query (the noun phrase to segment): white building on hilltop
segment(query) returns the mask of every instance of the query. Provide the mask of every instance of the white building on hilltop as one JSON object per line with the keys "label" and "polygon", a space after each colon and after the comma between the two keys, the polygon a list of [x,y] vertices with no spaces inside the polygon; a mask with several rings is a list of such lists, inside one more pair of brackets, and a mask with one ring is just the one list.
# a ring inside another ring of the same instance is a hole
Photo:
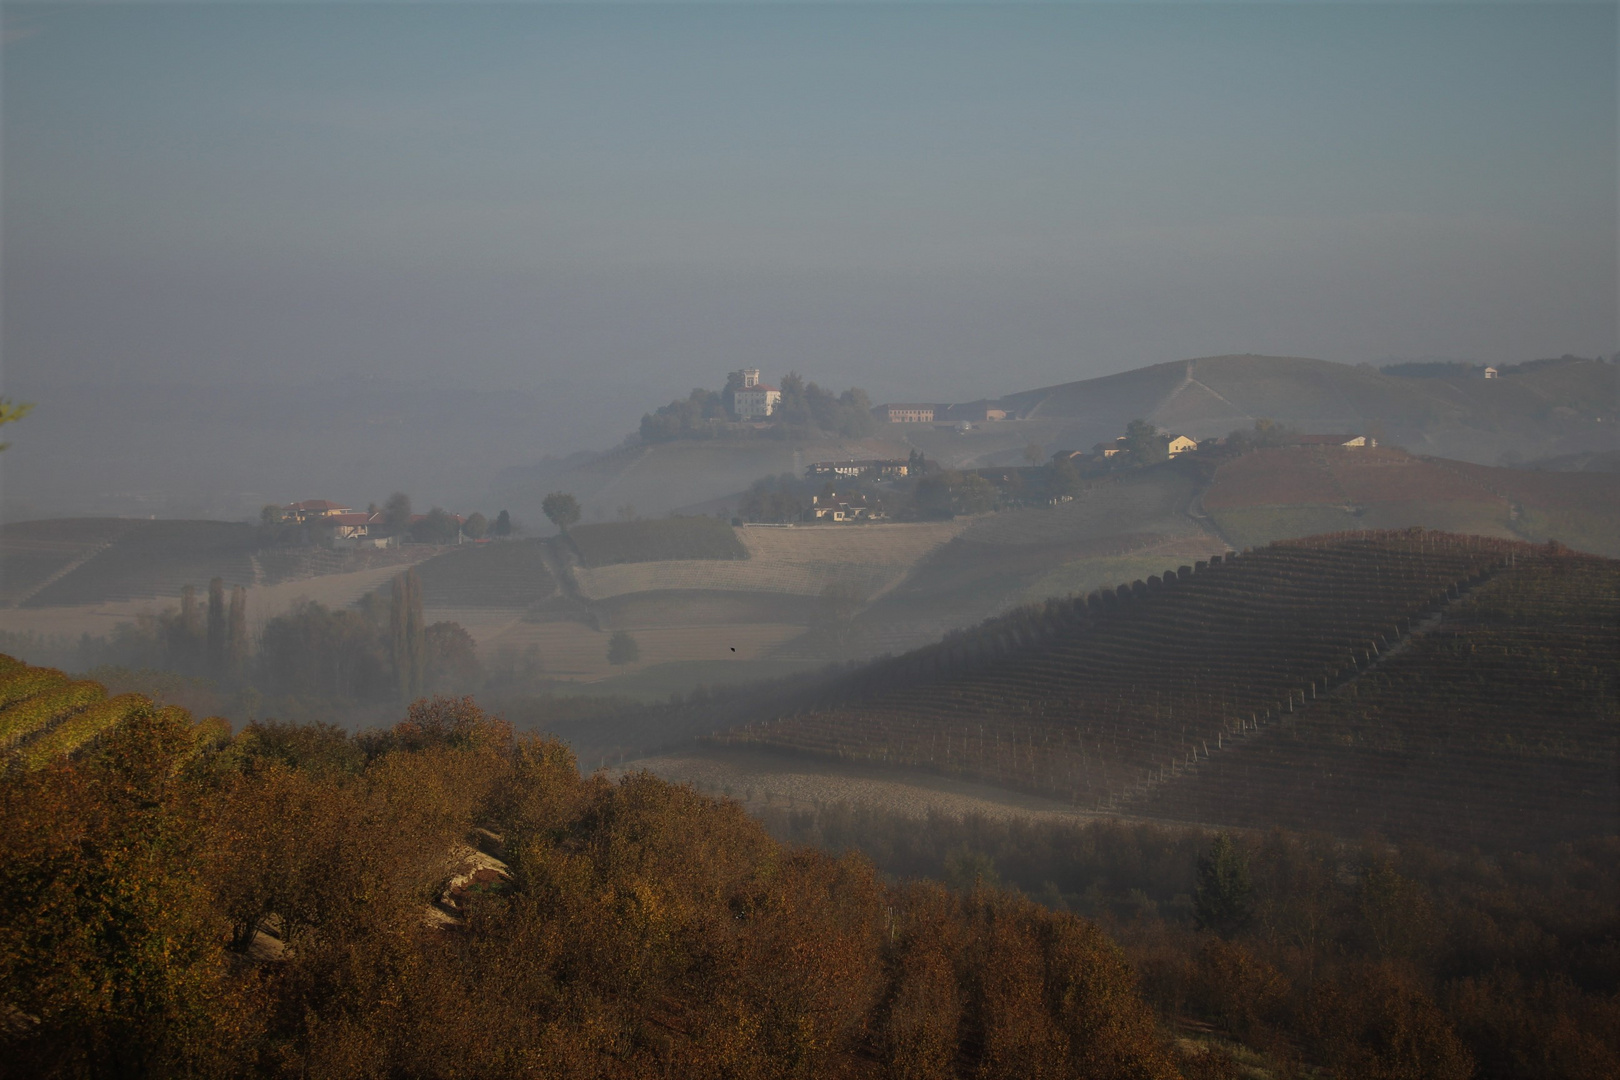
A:
{"label": "white building on hilltop", "polygon": [[734,411],[739,420],[763,419],[773,414],[783,395],[779,389],[760,382],[760,370],[756,368],[746,368],[742,370],[743,387],[734,391]]}

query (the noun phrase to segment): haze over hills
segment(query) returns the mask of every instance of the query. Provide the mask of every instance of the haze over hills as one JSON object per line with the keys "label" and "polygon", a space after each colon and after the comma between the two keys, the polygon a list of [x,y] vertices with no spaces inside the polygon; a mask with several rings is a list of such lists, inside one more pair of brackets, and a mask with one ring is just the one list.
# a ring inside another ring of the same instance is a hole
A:
{"label": "haze over hills", "polygon": [[[541,521],[538,502],[549,490],[572,490],[586,505],[587,519],[610,519],[621,505],[652,515],[731,498],[755,479],[833,457],[904,457],[913,447],[950,466],[1019,463],[1026,446],[1081,450],[1113,437],[1135,416],[1200,439],[1247,427],[1263,416],[1308,432],[1369,431],[1410,451],[1490,465],[1618,451],[1615,365],[1592,360],[1504,368],[1503,377],[1402,378],[1363,367],[1300,358],[1227,356],[1164,363],[1114,375],[1022,391],[987,402],[1023,419],[981,424],[965,433],[948,424],[880,424],[874,437],[677,441],[642,447],[625,438],[640,415],[661,403],[597,385],[557,379],[528,389],[473,390],[439,381],[353,378],[277,386],[13,383],[7,391],[38,406],[3,458],[5,518],[12,521],[81,514],[248,519],[265,503],[326,496],[366,504],[403,488],[420,502],[463,512],[504,506],[531,524]],[[915,387],[907,396],[929,401],[928,387]]]}
{"label": "haze over hills", "polygon": [[[406,565],[419,563],[428,620],[456,622],[470,634],[487,666],[528,656],[556,686],[658,698],[704,685],[745,682],[913,649],[1019,606],[1144,578],[1224,552],[1329,531],[1416,527],[1457,530],[1508,540],[1559,541],[1583,551],[1620,556],[1620,474],[1535,472],[1413,456],[1397,449],[1288,446],[1210,457],[1200,454],[1088,476],[1067,502],[1031,501],[1048,469],[985,470],[991,476],[1030,479],[999,510],[930,521],[782,526],[732,524],[712,516],[578,524],[567,537],[523,538],[482,545],[343,550],[268,541],[257,528],[234,523],[76,519],[8,525],[0,534],[0,631],[64,643],[112,634],[119,624],[175,606],[184,585],[202,589],[214,576],[247,588],[249,621],[256,627],[307,599],[344,610],[381,588]],[[609,664],[608,643],[621,630],[638,641],[638,659]],[[70,660],[18,646],[31,657],[65,665]]]}
{"label": "haze over hills", "polygon": [[746,474],[755,478],[823,457],[904,456],[912,447],[950,467],[1018,464],[1031,443],[1049,450],[1084,449],[1116,437],[1130,418],[1146,418],[1164,430],[1202,439],[1248,428],[1263,417],[1305,432],[1365,432],[1413,452],[1494,466],[1562,455],[1620,451],[1620,367],[1602,360],[1557,361],[1506,369],[1501,378],[1487,380],[1473,373],[1421,379],[1389,375],[1372,368],[1290,357],[1224,356],[1164,363],[1123,373],[1026,391],[975,404],[1005,410],[1011,419],[980,423],[965,431],[959,422],[880,424],[875,438],[851,445],[832,439],[800,443],[759,440],[666,443],[505,470],[495,482],[496,499],[531,517],[540,497],[549,490],[573,490],[594,513],[607,516],[622,502],[650,514],[717,502],[742,490]]}

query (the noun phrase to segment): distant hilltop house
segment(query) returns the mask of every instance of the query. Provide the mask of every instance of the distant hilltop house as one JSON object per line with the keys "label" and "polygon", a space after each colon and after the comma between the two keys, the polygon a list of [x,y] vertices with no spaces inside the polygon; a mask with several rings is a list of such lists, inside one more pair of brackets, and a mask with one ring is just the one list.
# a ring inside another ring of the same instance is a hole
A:
{"label": "distant hilltop house", "polygon": [[813,496],[811,513],[814,520],[830,520],[836,522],[852,522],[860,520],[876,520],[885,516],[879,505],[869,500],[862,494],[843,494],[833,491]]}
{"label": "distant hilltop house", "polygon": [[[314,524],[330,529],[332,538],[353,541],[358,545],[383,547],[394,546],[400,540],[382,512],[358,512],[328,500],[309,500],[291,504],[282,508],[284,521],[299,524]],[[428,514],[412,514],[404,532],[428,519]],[[459,527],[465,525],[467,517],[453,513],[450,517]]]}
{"label": "distant hilltop house", "polygon": [[1341,434],[1296,434],[1285,437],[1282,441],[1282,445],[1317,446],[1337,446],[1349,448],[1365,448],[1377,446],[1376,438],[1365,435]]}
{"label": "distant hilltop house", "polygon": [[[1166,442],[1166,450],[1169,457],[1174,457],[1184,453],[1198,451],[1200,443],[1187,435],[1160,435]],[[1111,458],[1128,451],[1126,436],[1119,436],[1111,443],[1099,443],[1093,448],[1092,455],[1104,458]],[[1069,459],[1082,456],[1079,451],[1068,452]]]}
{"label": "distant hilltop house", "polygon": [[733,392],[733,409],[739,420],[765,419],[772,415],[781,401],[782,393],[780,389],[761,382],[759,368],[744,368],[741,372],[743,386]]}
{"label": "distant hilltop house", "polygon": [[1188,452],[1197,450],[1199,445],[1197,441],[1185,435],[1177,435],[1170,438],[1167,444],[1167,453],[1172,457]]}
{"label": "distant hilltop house", "polygon": [[856,460],[852,459],[845,461],[825,461],[813,463],[806,468],[806,476],[811,477],[835,476],[851,478],[866,475],[888,478],[907,477],[910,472],[910,465],[907,461],[870,459]]}
{"label": "distant hilltop house", "polygon": [[938,406],[929,404],[903,403],[901,404],[886,404],[877,407],[874,411],[880,421],[892,423],[933,423],[941,410]]}

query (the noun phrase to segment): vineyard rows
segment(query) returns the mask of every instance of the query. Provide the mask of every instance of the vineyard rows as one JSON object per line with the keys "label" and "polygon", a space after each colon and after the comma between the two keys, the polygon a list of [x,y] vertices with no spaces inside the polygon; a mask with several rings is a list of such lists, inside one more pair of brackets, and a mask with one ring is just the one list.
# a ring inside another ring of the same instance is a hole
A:
{"label": "vineyard rows", "polygon": [[1133,810],[1159,816],[1261,826],[1280,820],[1330,831],[1371,828],[1452,845],[1539,844],[1617,828],[1620,788],[1613,765],[1620,750],[1620,566],[1603,559],[1565,555],[1523,559],[1447,611],[1444,623],[1333,695],[1304,709],[1274,734],[1213,759],[1192,777],[1130,804]]}
{"label": "vineyard rows", "polygon": [[[89,681],[73,681],[56,669],[30,667],[11,657],[0,655],[0,756],[0,767],[38,768],[57,758],[79,751],[136,710],[152,707],[147,699],[134,693],[108,699],[102,685]],[[211,737],[217,734],[220,720],[206,727]]]}
{"label": "vineyard rows", "polygon": [[870,666],[800,713],[720,735],[724,742],[754,743],[836,757],[934,770],[1103,808],[1142,794],[1283,717],[1290,717],[1370,666],[1426,616],[1500,572],[1530,547],[1509,542],[1413,531],[1393,534],[1343,534],[1284,543],[1199,564],[1115,590],[1031,606],[906,656]]}

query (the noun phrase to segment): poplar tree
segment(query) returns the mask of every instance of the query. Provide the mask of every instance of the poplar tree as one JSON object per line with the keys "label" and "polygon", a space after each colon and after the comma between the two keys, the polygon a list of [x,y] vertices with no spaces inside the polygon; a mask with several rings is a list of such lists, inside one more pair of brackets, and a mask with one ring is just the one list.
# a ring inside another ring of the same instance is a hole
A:
{"label": "poplar tree", "polygon": [[423,687],[426,662],[425,628],[422,610],[419,577],[413,568],[393,578],[391,590],[390,621],[390,642],[397,690],[402,700],[411,700],[420,695]]}
{"label": "poplar tree", "polygon": [[216,679],[224,676],[226,665],[226,646],[227,632],[224,588],[222,579],[216,576],[209,581],[206,626],[206,671],[209,676]]}
{"label": "poplar tree", "polygon": [[246,615],[246,588],[239,585],[233,588],[230,599],[225,647],[225,666],[227,678],[238,683],[244,676],[248,649]]}

